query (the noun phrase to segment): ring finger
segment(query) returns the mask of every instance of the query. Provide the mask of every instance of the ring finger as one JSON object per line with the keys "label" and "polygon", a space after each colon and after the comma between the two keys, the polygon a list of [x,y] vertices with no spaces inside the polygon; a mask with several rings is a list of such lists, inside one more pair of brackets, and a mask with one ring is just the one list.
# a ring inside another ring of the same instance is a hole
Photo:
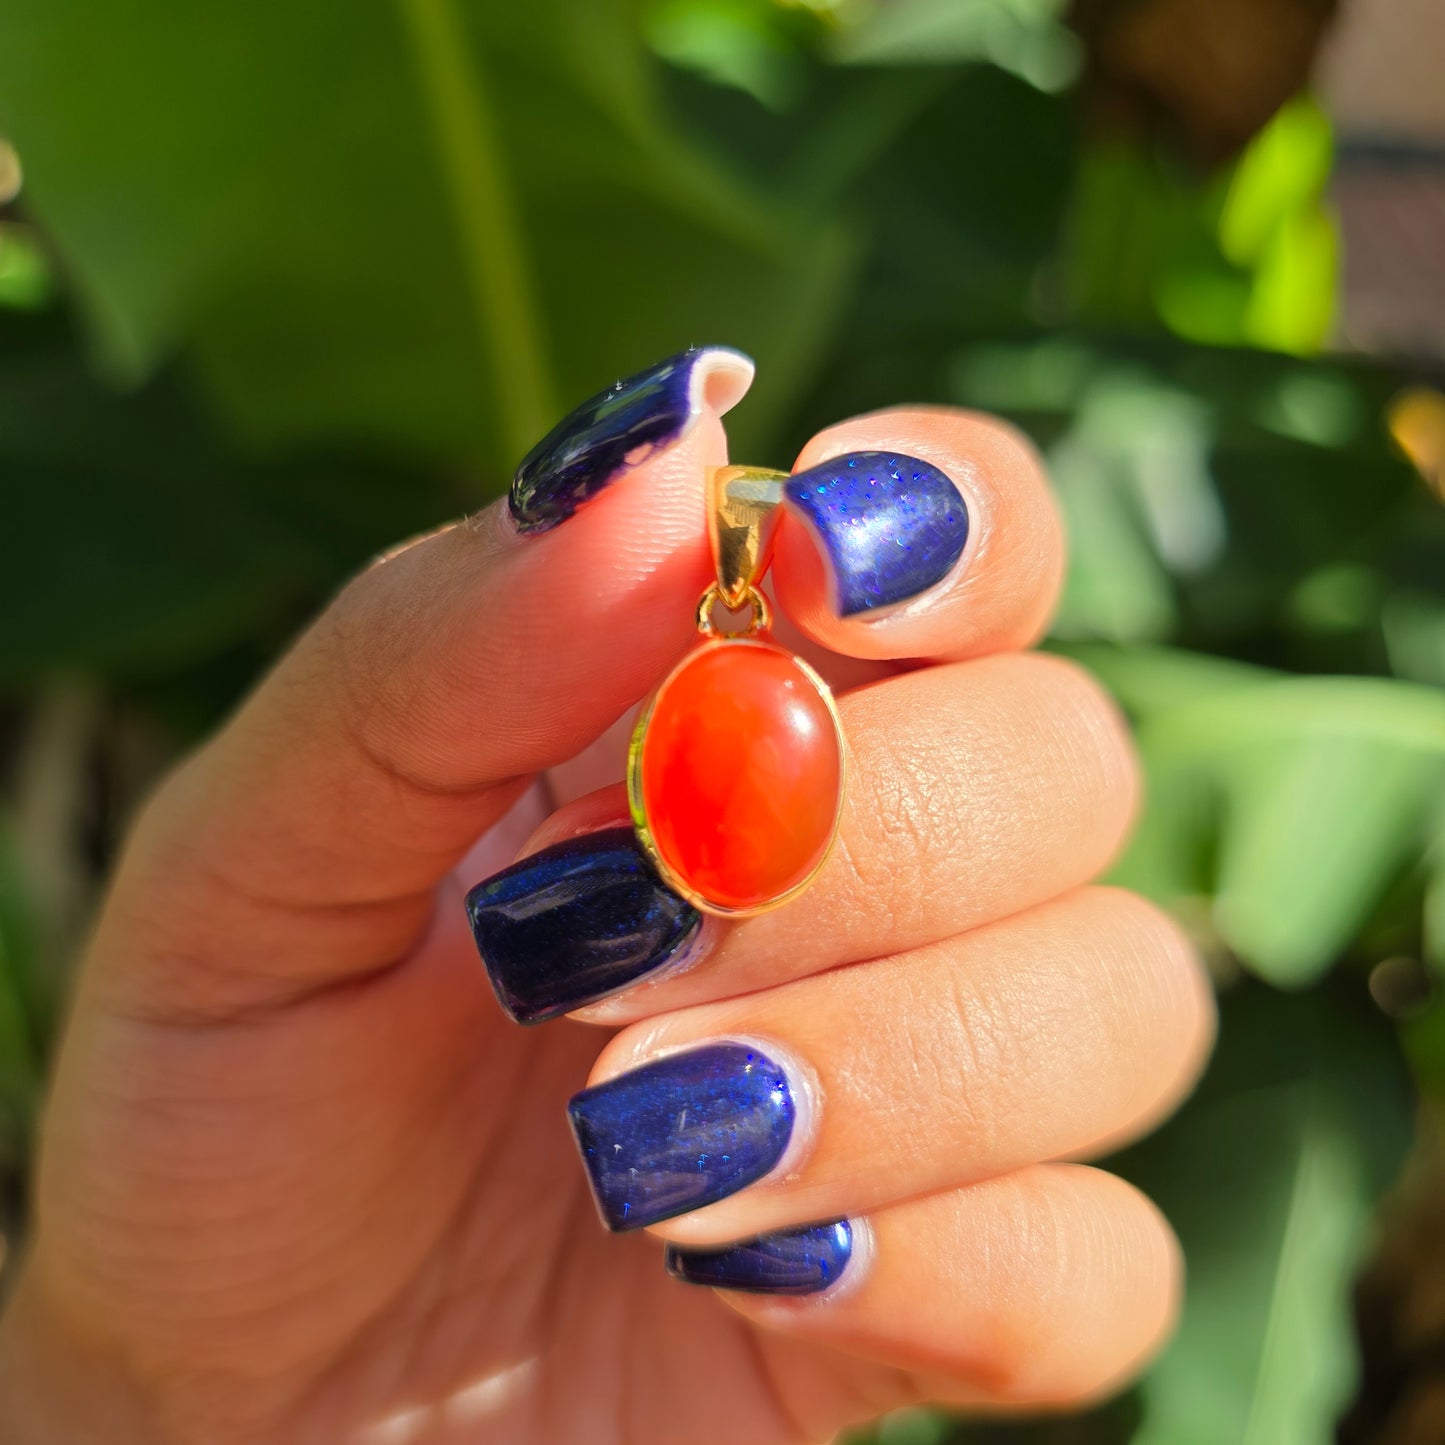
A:
{"label": "ring finger", "polygon": [[743,998],[688,1009],[633,1026],[614,1038],[593,1069],[593,1084],[572,1103],[573,1124],[604,1219],[615,1230],[662,1224],[665,1237],[688,1245],[711,1244],[878,1207],[1120,1142],[1175,1104],[1198,1072],[1212,1033],[1212,1003],[1194,954],[1177,928],[1149,904],[1118,890],[1092,888],[939,945],[823,974]]}

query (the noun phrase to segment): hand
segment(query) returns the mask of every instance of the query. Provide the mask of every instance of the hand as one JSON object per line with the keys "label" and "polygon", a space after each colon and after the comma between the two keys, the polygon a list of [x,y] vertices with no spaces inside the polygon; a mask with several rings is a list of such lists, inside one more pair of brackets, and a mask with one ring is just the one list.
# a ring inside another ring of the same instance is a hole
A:
{"label": "hand", "polygon": [[[777,912],[703,929],[666,965],[573,1018],[521,1029],[499,1010],[465,921],[464,889],[508,864],[545,798],[562,805],[526,851],[624,819],[616,719],[652,688],[691,641],[693,604],[711,576],[701,504],[702,469],[726,459],[719,413],[739,390],[728,359],[704,353],[689,381],[693,411],[642,460],[606,450],[606,416],[574,416],[568,436],[594,444],[566,478],[544,453],[517,494],[535,535],[521,534],[503,504],[398,551],[355,580],[220,733],[164,784],[135,825],[84,967],[44,1129],[33,1245],[0,1330],[0,1436],[19,1445],[147,1442],[792,1445],[925,1398],[1005,1410],[1082,1402],[1125,1381],[1169,1331],[1181,1280],[1176,1243],[1151,1205],[1123,1182],[1079,1163],[1148,1129],[1192,1084],[1212,1036],[1211,995],[1178,929],[1138,897],[1089,885],[1118,849],[1136,802],[1136,772],[1122,721],[1094,683],[1065,661],[1023,652],[1047,619],[1063,563],[1059,528],[1033,454],[998,423],[948,410],[900,410],[854,419],[814,438],[797,465],[879,449],[925,459],[957,483],[971,524],[961,562],[897,555],[898,516],[876,556],[795,503],[779,530],[777,600],[839,692],[852,767],[839,844],[813,887]],[[569,1096],[669,1051],[744,1038],[786,1069],[799,1107],[784,1158],[748,1186],[636,1234],[603,1231],[566,1121]],[[852,1220],[854,1251],[834,1288],[803,1299],[693,1288],[666,1275],[661,1240],[692,1250],[837,1217]],[[868,589],[895,606],[840,615]]]}

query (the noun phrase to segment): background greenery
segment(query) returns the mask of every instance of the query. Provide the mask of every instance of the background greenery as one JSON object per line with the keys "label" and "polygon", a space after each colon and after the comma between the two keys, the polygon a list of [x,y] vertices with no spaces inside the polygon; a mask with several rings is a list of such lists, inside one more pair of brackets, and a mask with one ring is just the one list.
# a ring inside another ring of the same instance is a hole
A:
{"label": "background greenery", "polygon": [[614,378],[691,342],[731,342],[758,358],[760,382],[732,426],[737,455],[782,466],[817,424],[904,398],[967,403],[1010,414],[1046,449],[1072,533],[1072,572],[1052,642],[1096,670],[1134,719],[1151,786],[1148,814],[1118,877],[1174,908],[1198,935],[1219,984],[1224,1021],[1218,1056],[1198,1097],[1154,1139],[1118,1162],[1159,1200],[1184,1237],[1192,1283],[1179,1339],[1137,1391],[1070,1423],[970,1428],[924,1411],[885,1422],[873,1438],[891,1445],[960,1440],[1212,1445],[1316,1445],[1355,1400],[1351,1439],[1373,1440],[1401,1385],[1364,1397],[1350,1289],[1412,1140],[1430,1139],[1445,1053],[1445,635],[1445,507],[1390,437],[1440,427],[1437,396],[1370,358],[1323,355],[1338,295],[1338,242],[1326,197],[1333,150],[1330,122],[1306,92],[1272,94],[1230,145],[1192,145],[1187,125],[1103,124],[1094,47],[1106,3],[1082,5],[1074,27],[1056,0],[899,0],[842,7],[757,0],[298,0],[267,6],[0,0],[0,131],[14,146],[0,219],[1,756],[8,800],[0,826],[0,1156],[12,1224],[23,1193],[31,1120],[75,941],[126,809],[156,767],[213,719],[347,572],[392,540],[484,502],[559,410]]}

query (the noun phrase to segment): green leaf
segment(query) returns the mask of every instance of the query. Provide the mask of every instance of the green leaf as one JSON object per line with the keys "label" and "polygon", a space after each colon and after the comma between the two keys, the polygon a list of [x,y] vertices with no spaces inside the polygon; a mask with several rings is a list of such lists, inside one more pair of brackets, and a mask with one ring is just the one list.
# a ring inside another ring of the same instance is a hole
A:
{"label": "green leaf", "polygon": [[1248,323],[1253,292],[1249,276],[1221,262],[1217,256],[1186,251],[1170,257],[1153,287],[1153,298],[1160,318],[1174,333],[1190,341],[1217,346],[1235,345],[1249,337]]}
{"label": "green leaf", "polygon": [[1409,1138],[1412,1104],[1390,1028],[1364,1004],[1350,1007],[1321,996],[1289,1001],[1252,986],[1237,992],[1224,1006],[1220,1050],[1198,1095],[1159,1136],[1121,1159],[1120,1167],[1158,1202],[1181,1236],[1189,1268],[1189,1285],[1180,1333],[1141,1386],[1145,1420],[1133,1445],[1328,1445],[1358,1375],[1349,1300],[1352,1278],[1370,1238],[1374,1201],[1397,1172]]}
{"label": "green leaf", "polygon": [[1398,682],[1366,679],[1285,679],[1213,696],[1158,715],[1140,727],[1140,746],[1150,771],[1185,767],[1208,779],[1221,799],[1214,920],[1220,935],[1257,974],[1284,987],[1313,982],[1338,959],[1420,844],[1424,822],[1445,791],[1445,696]]}
{"label": "green leaf", "polygon": [[1338,230],[1324,202],[1333,158],[1333,136],[1327,115],[1308,97],[1298,97],[1282,107],[1234,164],[1204,179],[1137,142],[1095,141],[1085,154],[1074,198],[1074,220],[1068,232],[1071,288],[1083,314],[1115,324],[1151,320],[1189,340],[1217,346],[1248,344],[1298,353],[1317,351],[1330,334],[1339,282]]}
{"label": "green leaf", "polygon": [[0,316],[0,470],[5,480],[6,525],[0,550],[0,613],[12,622],[0,637],[0,687],[13,688],[59,670],[85,669],[119,679],[189,667],[233,646],[266,637],[273,647],[354,567],[397,537],[440,521],[464,500],[410,475],[355,459],[314,454],[287,464],[236,455],[201,419],[186,393],[167,378],[130,397],[115,397],[86,374],[65,331],[45,318]]}
{"label": "green leaf", "polygon": [[1398,745],[1365,732],[1336,737],[1320,718],[1296,740],[1248,748],[1222,766],[1226,803],[1214,915],[1220,933],[1260,976],[1280,987],[1298,987],[1316,980],[1348,946],[1388,886],[1419,848],[1423,823],[1445,780],[1445,729],[1439,751]]}
{"label": "green leaf", "polygon": [[1252,971],[1282,988],[1314,982],[1345,952],[1391,885],[1418,855],[1445,799],[1445,693],[1392,680],[1356,678],[1292,678],[1229,662],[1163,650],[1080,646],[1064,649],[1095,670],[1135,718],[1149,789],[1144,819],[1114,877],[1170,906],[1190,906],[1198,896],[1213,896],[1213,928]]}
{"label": "green leaf", "polygon": [[1445,599],[1412,589],[1401,589],[1389,598],[1383,607],[1382,628],[1394,671],[1404,677],[1445,688]]}
{"label": "green leaf", "polygon": [[1127,491],[1127,459],[1094,451],[1081,439],[1070,435],[1050,451],[1050,469],[1070,540],[1069,572],[1052,630],[1060,638],[1091,637],[1136,641],[1168,637],[1176,620],[1172,589]]}
{"label": "green leaf", "polygon": [[1223,695],[1231,695],[1276,679],[1278,675],[1267,669],[1226,657],[1147,645],[1114,646],[1100,643],[1061,643],[1054,647],[1094,672],[1131,714],[1146,718]]}
{"label": "green leaf", "polygon": [[25,163],[28,202],[78,281],[97,340],[119,376],[142,378],[180,349],[194,357],[231,418],[268,445],[340,440],[465,461],[489,478],[491,491],[561,408],[627,371],[693,342],[727,341],[755,352],[779,408],[811,366],[852,260],[843,226],[772,203],[676,134],[656,95],[658,67],[643,45],[633,0],[537,0],[525,6],[462,4],[460,0],[305,0],[203,13],[176,0],[145,0],[120,8],[63,0],[38,7],[0,0],[0,120]]}
{"label": "green leaf", "polygon": [[1323,366],[1302,366],[1283,371],[1272,385],[1263,387],[1257,410],[1261,424],[1278,434],[1324,447],[1341,447],[1359,437],[1364,421],[1362,399],[1349,378],[1338,374]]}
{"label": "green leaf", "polygon": [[37,310],[48,304],[52,298],[54,287],[50,268],[34,237],[26,228],[13,224],[0,224],[0,306],[24,310]]}
{"label": "green leaf", "polygon": [[1260,262],[1249,300],[1244,326],[1245,335],[1255,345],[1303,355],[1318,351],[1328,340],[1334,325],[1340,263],[1340,241],[1335,218],[1318,205],[1287,218],[1280,224]]}
{"label": "green leaf", "polygon": [[1328,185],[1333,165],[1333,132],[1328,114],[1310,98],[1302,95],[1285,104],[1250,143],[1232,172],[1219,221],[1219,237],[1224,254],[1242,267],[1260,261],[1272,247],[1277,231],[1299,213],[1313,211]]}
{"label": "green leaf", "polygon": [[1049,460],[1070,541],[1070,571],[1054,630],[1061,637],[1095,636],[1139,642],[1168,636],[1177,620],[1174,593],[1168,572],[1195,573],[1214,561],[1223,545],[1223,525],[1207,463],[1210,427],[1207,414],[1194,397],[1150,382],[1124,367],[1104,372],[1081,396],[1074,425],[1050,451]]}
{"label": "green leaf", "polygon": [[1079,40],[1062,22],[1062,0],[893,0],[877,7],[860,23],[842,31],[833,52],[844,63],[879,64],[955,65],[967,61],[988,61],[1044,90],[1060,90],[1078,76],[1083,57]]}
{"label": "green leaf", "polygon": [[799,8],[785,8],[765,0],[660,0],[646,16],[645,33],[653,51],[673,64],[690,69],[719,85],[736,87],[770,109],[784,110],[796,103],[806,80],[807,65],[799,47],[799,24],[813,21],[808,12]]}
{"label": "green leaf", "polygon": [[455,0],[396,0],[421,83],[444,186],[459,235],[461,257],[483,351],[489,355],[496,380],[503,436],[513,453],[521,454],[546,428],[555,411],[534,284],[521,233],[521,220],[510,177],[499,148],[490,81],[480,61],[468,55],[461,13]]}

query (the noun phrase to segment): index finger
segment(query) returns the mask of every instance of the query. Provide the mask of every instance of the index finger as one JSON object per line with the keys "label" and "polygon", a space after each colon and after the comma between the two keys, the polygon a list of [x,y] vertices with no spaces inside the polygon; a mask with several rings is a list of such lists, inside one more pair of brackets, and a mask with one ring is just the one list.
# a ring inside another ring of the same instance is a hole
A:
{"label": "index finger", "polygon": [[692,611],[711,570],[700,498],[703,470],[728,460],[720,416],[745,392],[753,368],[739,353],[712,347],[671,359],[582,404],[522,463],[510,501],[389,555],[347,587],[214,739],[172,776],[147,809],[128,847],[99,934],[104,980],[129,1014],[207,1017],[276,1003],[388,965],[414,943],[431,915],[433,888],[516,798],[532,774],[569,758],[650,688],[692,636]]}
{"label": "index finger", "polygon": [[950,407],[895,408],[851,419],[818,433],[802,450],[787,488],[787,503],[777,539],[774,578],[779,605],[808,637],[832,651],[854,657],[960,659],[1026,647],[1041,635],[1057,598],[1064,570],[1064,542],[1059,518],[1037,454],[1019,432],[999,420]]}

